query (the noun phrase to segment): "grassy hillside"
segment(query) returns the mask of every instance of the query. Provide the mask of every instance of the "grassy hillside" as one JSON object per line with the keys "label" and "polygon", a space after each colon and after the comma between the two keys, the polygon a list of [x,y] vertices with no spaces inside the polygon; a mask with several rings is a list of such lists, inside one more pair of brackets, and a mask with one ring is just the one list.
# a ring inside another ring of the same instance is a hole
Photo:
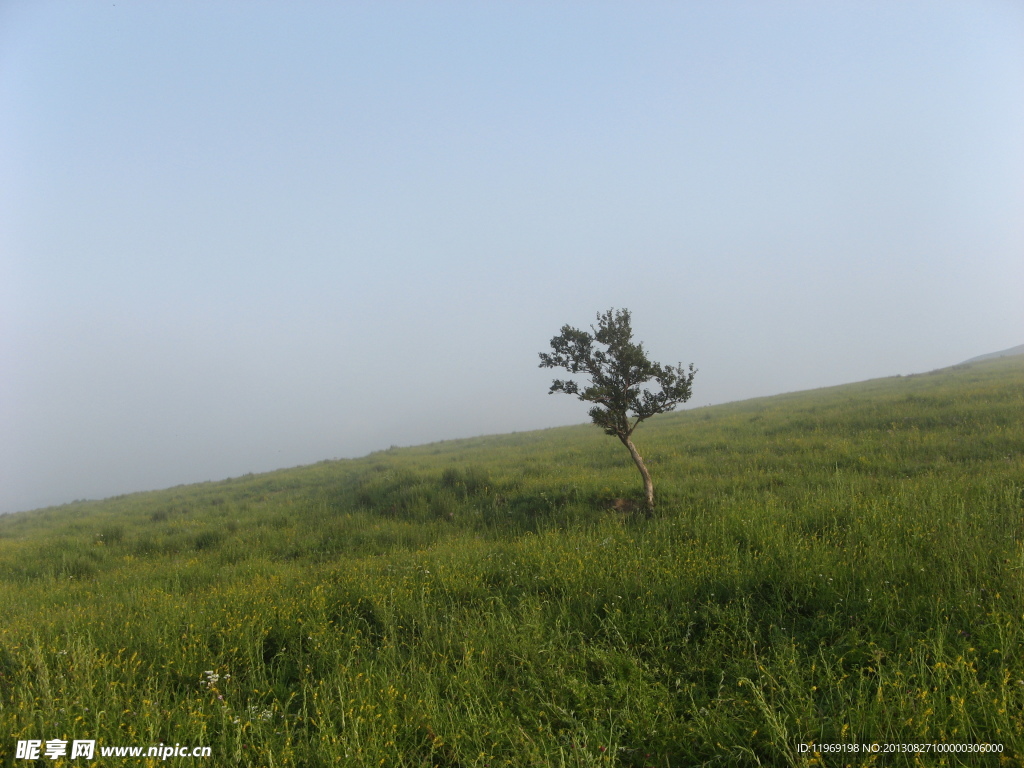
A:
{"label": "grassy hillside", "polygon": [[[95,739],[99,745],[175,744],[211,747],[213,757],[170,759],[176,765],[375,766],[1021,765],[1024,743],[1024,361],[1018,356],[941,371],[682,412],[654,419],[635,434],[655,479],[660,508],[652,520],[610,511],[617,498],[639,497],[640,480],[623,446],[591,426],[446,442],[255,476],[0,517],[0,733],[0,765],[32,765],[13,756],[17,739]],[[800,743],[824,744],[1000,744],[1002,754],[801,752]],[[39,765],[146,765],[145,759],[103,758],[37,761]]]}

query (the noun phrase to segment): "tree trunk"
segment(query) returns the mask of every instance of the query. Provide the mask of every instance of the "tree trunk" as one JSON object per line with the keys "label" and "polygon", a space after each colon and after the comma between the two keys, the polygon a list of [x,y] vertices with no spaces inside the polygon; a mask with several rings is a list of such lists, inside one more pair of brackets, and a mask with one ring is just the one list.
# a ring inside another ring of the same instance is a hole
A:
{"label": "tree trunk", "polygon": [[652,480],[643,460],[638,451],[628,436],[623,438],[620,438],[629,451],[635,463],[643,478],[646,503],[646,509],[649,515],[654,509],[654,492]]}

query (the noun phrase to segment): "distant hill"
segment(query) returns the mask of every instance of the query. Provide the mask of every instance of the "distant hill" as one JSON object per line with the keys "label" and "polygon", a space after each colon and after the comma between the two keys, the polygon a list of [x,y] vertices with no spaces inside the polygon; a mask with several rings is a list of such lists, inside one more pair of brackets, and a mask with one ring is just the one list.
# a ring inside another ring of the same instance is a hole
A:
{"label": "distant hill", "polygon": [[1007,357],[1011,356],[1024,355],[1024,344],[1001,351],[987,354],[966,360],[963,364],[968,364],[996,358]]}

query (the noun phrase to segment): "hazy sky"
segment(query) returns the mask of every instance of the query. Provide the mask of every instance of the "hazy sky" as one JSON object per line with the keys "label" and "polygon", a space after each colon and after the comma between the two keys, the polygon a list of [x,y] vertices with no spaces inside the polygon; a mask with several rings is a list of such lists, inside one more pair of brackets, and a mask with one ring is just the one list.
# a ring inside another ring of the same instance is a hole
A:
{"label": "hazy sky", "polygon": [[991,0],[904,2],[291,2],[0,0],[0,512],[213,479],[443,439],[584,422],[587,407],[573,398],[546,394],[554,372],[538,368],[538,355],[564,323],[585,327],[610,306],[631,308],[636,333],[657,360],[697,364],[693,406],[932,369],[1024,342],[1024,4]]}

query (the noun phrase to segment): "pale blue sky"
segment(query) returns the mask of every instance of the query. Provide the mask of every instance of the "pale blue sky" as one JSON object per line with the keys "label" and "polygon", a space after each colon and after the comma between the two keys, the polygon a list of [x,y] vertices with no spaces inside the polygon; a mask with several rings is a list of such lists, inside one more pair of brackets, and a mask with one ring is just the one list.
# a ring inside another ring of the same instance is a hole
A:
{"label": "pale blue sky", "polygon": [[546,395],[552,372],[537,368],[537,355],[564,323],[586,327],[600,309],[629,307],[637,334],[657,360],[698,366],[692,406],[932,369],[1024,342],[1024,5],[994,0],[907,2],[199,2],[0,0],[0,512],[207,480],[442,439],[584,422],[587,408],[573,398]]}

